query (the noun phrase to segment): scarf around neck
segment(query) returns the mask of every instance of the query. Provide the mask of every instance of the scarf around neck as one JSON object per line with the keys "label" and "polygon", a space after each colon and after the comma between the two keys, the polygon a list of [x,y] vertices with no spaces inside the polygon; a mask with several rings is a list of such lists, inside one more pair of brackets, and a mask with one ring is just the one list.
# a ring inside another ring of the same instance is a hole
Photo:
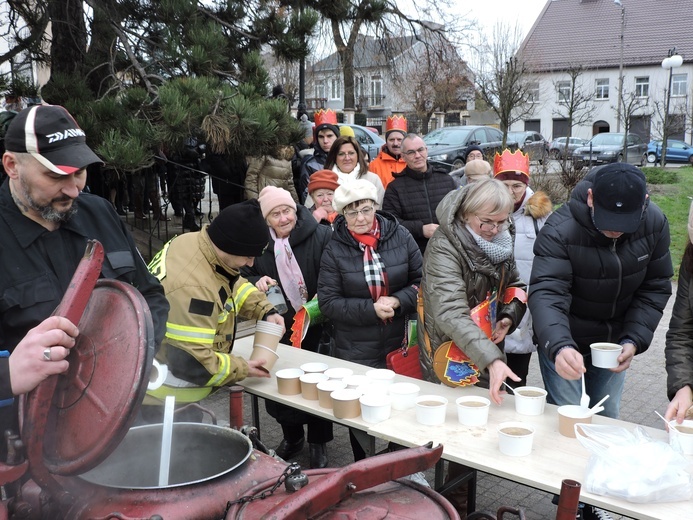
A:
{"label": "scarf around neck", "polygon": [[283,238],[278,238],[273,228],[269,229],[274,242],[274,255],[280,284],[295,311],[299,310],[303,304],[307,303],[308,295],[307,290],[301,270],[289,242],[289,237]]}
{"label": "scarf around neck", "polygon": [[489,259],[493,265],[497,265],[511,257],[513,253],[513,241],[509,230],[506,230],[501,233],[496,234],[492,241],[487,241],[479,235],[474,232],[467,223],[466,228],[470,233],[482,251]]}
{"label": "scarf around neck", "polygon": [[349,230],[350,235],[359,243],[360,248],[364,253],[363,258],[365,279],[374,302],[376,302],[380,297],[389,295],[389,286],[387,274],[383,263],[380,256],[376,251],[381,234],[378,218],[376,217],[372,228],[367,234],[358,234]]}

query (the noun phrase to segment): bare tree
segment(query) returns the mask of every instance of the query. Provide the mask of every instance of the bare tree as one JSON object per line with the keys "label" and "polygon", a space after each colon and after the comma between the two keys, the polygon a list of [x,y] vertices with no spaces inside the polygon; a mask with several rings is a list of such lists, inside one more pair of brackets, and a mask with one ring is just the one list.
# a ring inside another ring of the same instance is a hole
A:
{"label": "bare tree", "polygon": [[[648,106],[647,98],[637,96],[635,92],[631,92],[624,89],[621,101],[621,122],[626,136],[631,133],[632,121],[633,116],[644,108]],[[627,159],[627,138],[625,138],[623,143],[622,156]]]}
{"label": "bare tree", "polygon": [[530,101],[530,93],[533,88],[530,70],[522,55],[519,51],[521,40],[521,33],[519,26],[511,27],[501,22],[494,26],[491,41],[481,50],[487,59],[481,61],[483,68],[476,73],[477,87],[481,97],[486,103],[498,116],[503,137],[503,147],[506,143],[508,129],[514,122],[522,120],[533,113],[534,106]]}
{"label": "bare tree", "polygon": [[[663,142],[665,137],[669,139],[675,134],[684,132],[692,127],[691,122],[686,119],[686,101],[684,100],[669,106],[669,114],[666,113],[666,101],[654,101],[653,105],[654,119],[653,129],[656,137]],[[662,150],[661,158],[662,162],[662,166],[665,166],[666,160],[666,151]]]}
{"label": "bare tree", "polygon": [[[562,170],[564,175],[569,175],[572,173],[568,167],[568,152],[574,126],[580,126],[590,121],[596,108],[593,102],[595,95],[594,91],[590,89],[585,89],[582,82],[582,77],[584,70],[582,66],[577,66],[566,71],[569,80],[555,80],[554,87],[558,95],[558,107],[554,109],[553,114],[567,120],[568,132],[562,164]],[[563,88],[563,83],[569,83],[569,91]],[[572,178],[567,184],[573,184]]]}

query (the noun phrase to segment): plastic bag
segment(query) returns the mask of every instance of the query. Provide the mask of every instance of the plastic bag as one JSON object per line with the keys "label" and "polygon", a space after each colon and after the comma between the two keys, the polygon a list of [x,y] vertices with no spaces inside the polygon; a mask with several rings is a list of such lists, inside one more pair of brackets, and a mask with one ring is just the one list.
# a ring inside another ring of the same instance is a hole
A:
{"label": "plastic bag", "polygon": [[651,439],[642,427],[636,427],[632,433],[625,428],[605,425],[577,424],[575,428],[577,438],[583,446],[592,452],[583,483],[583,490],[594,494],[614,496],[630,502],[641,503],[671,502],[689,500],[693,494],[693,478],[687,470],[690,463],[682,454],[676,451],[667,443]]}

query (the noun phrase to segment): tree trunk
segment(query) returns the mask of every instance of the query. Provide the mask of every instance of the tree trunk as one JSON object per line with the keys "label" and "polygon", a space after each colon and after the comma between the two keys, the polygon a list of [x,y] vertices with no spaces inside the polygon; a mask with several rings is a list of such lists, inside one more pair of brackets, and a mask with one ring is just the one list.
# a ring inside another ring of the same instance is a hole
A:
{"label": "tree trunk", "polygon": [[84,66],[87,48],[87,37],[84,16],[84,7],[82,3],[74,1],[68,2],[53,0],[48,3],[48,9],[52,23],[51,64],[51,73],[63,73],[69,75],[82,75]]}

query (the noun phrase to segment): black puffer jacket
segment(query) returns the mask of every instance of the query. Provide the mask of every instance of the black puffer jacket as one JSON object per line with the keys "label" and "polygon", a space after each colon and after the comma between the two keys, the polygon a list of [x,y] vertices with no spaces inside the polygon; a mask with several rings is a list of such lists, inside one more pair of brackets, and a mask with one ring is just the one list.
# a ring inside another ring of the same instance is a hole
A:
{"label": "black puffer jacket", "polygon": [[300,171],[299,184],[296,189],[301,203],[302,205],[305,201],[308,194],[307,190],[311,175],[317,171],[323,169],[328,154],[316,143],[313,155],[304,157],[301,166]]}
{"label": "black puffer jacket", "polygon": [[659,208],[651,202],[638,230],[615,239],[608,238],[594,227],[586,197],[599,167],[592,170],[573,190],[570,201],[551,215],[538,235],[534,247],[535,256],[530,281],[529,306],[534,322],[534,330],[540,348],[546,348],[550,359],[554,360],[558,349],[564,346],[571,346],[588,355],[590,343],[604,341],[618,343],[627,337],[634,342],[638,354],[644,352],[649,346],[671,292],[670,279],[673,273],[669,251],[670,239],[668,221]]}
{"label": "black puffer jacket", "polygon": [[378,211],[377,215],[381,228],[381,236],[377,249],[387,272],[389,284],[389,295],[399,298],[400,304],[392,321],[385,323],[377,317],[364,273],[363,251],[347,229],[344,217],[339,215],[334,223],[334,231],[332,239],[323,253],[318,284],[318,298],[322,313],[333,322],[333,356],[377,368],[384,368],[386,354],[400,347],[404,335],[406,315],[415,312],[418,287],[421,278],[422,258],[418,247],[408,231],[399,225],[394,217]]}
{"label": "black puffer jacket", "polygon": [[393,173],[394,180],[388,184],[383,201],[383,210],[391,213],[396,216],[401,225],[408,229],[418,244],[422,254],[424,253],[429,239],[424,237],[422,228],[425,224],[438,223],[436,215],[436,209],[441,200],[451,191],[457,188],[455,181],[446,173],[438,170],[429,164],[426,172],[417,172],[407,167],[399,173]]}
{"label": "black puffer jacket", "polygon": [[[303,206],[297,205],[297,222],[289,237],[289,242],[303,276],[309,299],[313,298],[317,292],[318,280],[318,274],[322,254],[331,238],[331,228],[320,224],[314,219],[310,211]],[[254,284],[263,276],[269,276],[281,283],[276,265],[274,250],[274,242],[271,238],[269,244],[264,254],[256,259],[253,266],[242,268],[241,274]],[[302,344],[302,348],[313,351],[317,351],[318,343],[321,337],[322,327],[318,325],[310,328]],[[289,301],[287,299],[288,311],[283,315],[285,322],[286,332],[281,341],[286,344],[290,344],[291,329],[295,312]]]}
{"label": "black puffer jacket", "polygon": [[693,277],[685,264],[690,262],[689,257],[693,248],[690,244],[680,268],[677,292],[669,326],[666,336],[666,343],[665,352],[667,376],[667,394],[670,401],[680,389],[687,385],[693,388]]}

